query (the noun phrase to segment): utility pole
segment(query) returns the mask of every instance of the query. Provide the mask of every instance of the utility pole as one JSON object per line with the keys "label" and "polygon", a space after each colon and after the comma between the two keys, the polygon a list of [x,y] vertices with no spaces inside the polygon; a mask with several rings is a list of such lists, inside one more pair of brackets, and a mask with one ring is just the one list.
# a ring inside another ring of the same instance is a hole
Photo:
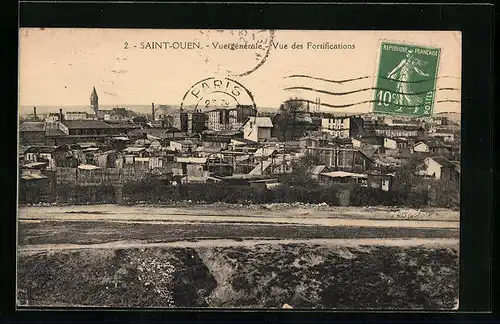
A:
{"label": "utility pole", "polygon": [[285,160],[286,153],[285,155],[286,149],[286,137],[283,143],[283,160],[282,164],[283,170],[283,174],[286,173],[286,158]]}

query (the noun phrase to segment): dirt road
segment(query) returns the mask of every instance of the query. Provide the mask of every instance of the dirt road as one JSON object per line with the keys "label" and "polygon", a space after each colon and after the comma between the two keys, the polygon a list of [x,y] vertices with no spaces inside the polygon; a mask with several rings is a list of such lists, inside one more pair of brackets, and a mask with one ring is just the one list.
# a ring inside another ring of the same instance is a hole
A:
{"label": "dirt road", "polygon": [[[410,220],[394,219],[390,212],[385,211],[386,219],[381,218],[381,212],[373,212],[357,208],[346,209],[341,207],[337,210],[329,211],[321,211],[302,208],[283,212],[272,210],[260,210],[254,211],[242,208],[226,210],[203,206],[198,208],[126,207],[106,205],[98,206],[78,206],[57,208],[53,207],[34,208],[32,207],[20,208],[18,219],[25,222],[48,221],[106,221],[134,223],[138,222],[147,223],[188,223],[197,222],[253,224],[297,224],[304,225],[374,227],[436,228],[450,228],[459,229],[459,221],[438,219]],[[378,219],[369,219],[373,214],[377,214]],[[362,213],[365,218],[353,217]]]}
{"label": "dirt road", "polygon": [[[29,246],[33,250],[35,245],[43,249],[55,248],[58,244],[61,248],[87,245],[95,246],[101,244],[140,244],[173,244],[178,245],[186,241],[197,241],[195,245],[211,244],[218,239],[223,246],[228,239],[233,245],[239,240],[252,244],[261,240],[320,240],[378,239],[382,241],[408,239],[436,240],[441,239],[459,239],[459,221],[446,220],[410,220],[392,219],[389,211],[384,212],[390,219],[382,219],[383,212],[378,211],[378,219],[368,219],[370,212],[360,208],[321,210],[303,208],[282,212],[275,210],[249,210],[245,208],[222,209],[212,206],[206,206],[195,208],[102,206],[75,206],[59,208],[52,207],[34,208],[20,208],[18,217],[19,221],[18,233],[20,247]],[[365,218],[351,218],[356,214],[365,214]]]}

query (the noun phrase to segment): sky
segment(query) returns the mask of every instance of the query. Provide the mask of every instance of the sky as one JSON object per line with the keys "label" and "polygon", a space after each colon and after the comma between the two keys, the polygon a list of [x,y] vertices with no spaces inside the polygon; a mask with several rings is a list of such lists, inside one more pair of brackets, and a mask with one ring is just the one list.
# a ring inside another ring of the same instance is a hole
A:
{"label": "sky", "polygon": [[[100,105],[142,105],[152,103],[178,105],[192,85],[199,81],[210,77],[221,78],[228,76],[241,84],[252,93],[257,107],[277,107],[286,99],[297,96],[313,101],[317,98],[334,105],[341,105],[373,99],[374,93],[370,91],[342,96],[334,96],[302,90],[286,90],[286,88],[303,86],[335,92],[346,92],[375,85],[381,41],[385,41],[429,47],[439,47],[441,51],[437,88],[461,88],[461,33],[451,31],[291,31],[287,30],[269,31],[162,30],[120,29],[52,29],[26,28],[20,30],[19,61],[19,106],[53,106],[88,105],[92,87],[96,87]],[[271,38],[275,46],[265,46],[261,49],[214,49],[213,45],[247,41],[250,45],[258,41],[269,45]],[[435,112],[447,111],[460,112],[460,102],[444,102],[435,106]],[[306,75],[321,79],[342,80],[368,76],[361,80],[339,84],[301,77],[285,78],[291,75]],[[460,100],[460,91],[437,91],[436,100]],[[307,44],[319,45],[327,42],[331,44],[349,45],[351,49],[333,49],[307,48]],[[141,42],[169,42],[168,49],[141,49]],[[370,112],[371,104],[367,103],[342,109],[346,112]],[[201,48],[176,49],[169,47],[175,42],[200,44]],[[334,112],[336,108],[321,107],[321,110]],[[291,46],[295,43],[304,45],[302,49]],[[286,44],[287,48],[279,47]]]}

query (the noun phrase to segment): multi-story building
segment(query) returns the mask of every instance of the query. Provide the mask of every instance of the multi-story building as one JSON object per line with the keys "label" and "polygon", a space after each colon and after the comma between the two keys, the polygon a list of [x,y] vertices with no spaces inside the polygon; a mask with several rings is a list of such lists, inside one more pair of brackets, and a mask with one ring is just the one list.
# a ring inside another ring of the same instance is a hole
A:
{"label": "multi-story building", "polygon": [[196,111],[194,112],[189,112],[188,115],[188,131],[195,133],[202,133],[206,128],[207,116],[204,112]]}
{"label": "multi-story building", "polygon": [[66,112],[65,115],[65,119],[68,120],[86,120],[91,119],[88,117],[88,113],[79,111],[75,111],[71,112]]}
{"label": "multi-story building", "polygon": [[424,129],[419,126],[398,126],[380,125],[376,125],[374,131],[376,136],[390,137],[392,138],[396,137],[409,138],[416,137],[420,137],[424,135]]}
{"label": "multi-story building", "polygon": [[234,129],[241,127],[248,117],[253,117],[257,116],[257,112],[256,108],[252,105],[237,105],[235,109],[231,111],[230,115],[236,117],[236,119],[232,124]]}
{"label": "multi-story building", "polygon": [[255,117],[257,114],[256,110],[253,105],[238,105],[234,108],[228,109],[222,109],[222,108],[209,111],[206,112],[207,116],[207,128],[210,130],[237,130],[241,128],[246,120],[250,117]]}
{"label": "multi-story building", "polygon": [[59,121],[60,115],[61,114],[55,113],[50,113],[46,116],[45,121],[48,122],[55,122]]}
{"label": "multi-story building", "polygon": [[218,130],[216,131],[231,129],[230,126],[230,117],[229,119],[230,113],[229,115],[230,110],[220,108],[222,109],[217,109],[206,112],[207,116],[207,128],[210,130]]}
{"label": "multi-story building", "polygon": [[355,116],[345,116],[323,115],[321,122],[321,130],[327,133],[335,138],[347,138],[358,137],[362,134],[363,130],[363,119],[359,117]]}
{"label": "multi-story building", "polygon": [[173,127],[178,129],[182,132],[187,132],[188,130],[188,113],[184,111],[180,110],[179,114],[174,115],[173,120]]}
{"label": "multi-story building", "polygon": [[271,139],[271,132],[273,125],[271,118],[267,117],[249,117],[243,125],[243,133],[244,139],[250,140],[256,142]]}

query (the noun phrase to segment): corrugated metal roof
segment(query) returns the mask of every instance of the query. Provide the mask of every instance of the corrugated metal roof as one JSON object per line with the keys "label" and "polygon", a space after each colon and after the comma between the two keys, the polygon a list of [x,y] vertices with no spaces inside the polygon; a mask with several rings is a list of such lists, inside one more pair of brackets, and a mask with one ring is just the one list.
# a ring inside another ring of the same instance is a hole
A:
{"label": "corrugated metal roof", "polygon": [[96,147],[88,147],[90,148],[86,148],[81,151],[86,152],[92,152],[97,151],[100,149]]}
{"label": "corrugated metal roof", "polygon": [[78,169],[87,170],[94,170],[99,169],[101,168],[94,165],[84,164],[82,164],[78,166]]}
{"label": "corrugated metal roof", "polygon": [[123,150],[123,151],[128,152],[140,152],[146,149],[143,147],[128,147]]}
{"label": "corrugated metal roof", "polygon": [[340,171],[335,171],[331,172],[321,173],[321,175],[322,175],[333,178],[354,177],[352,178],[365,178],[368,176],[365,174],[361,174],[348,172]]}
{"label": "corrugated metal roof", "polygon": [[20,177],[24,180],[33,180],[48,179],[48,177],[44,175],[40,174],[28,173],[26,174],[24,174]]}
{"label": "corrugated metal roof", "polygon": [[31,162],[33,163],[29,163],[22,166],[24,168],[34,168],[44,166],[48,163],[46,162]]}

